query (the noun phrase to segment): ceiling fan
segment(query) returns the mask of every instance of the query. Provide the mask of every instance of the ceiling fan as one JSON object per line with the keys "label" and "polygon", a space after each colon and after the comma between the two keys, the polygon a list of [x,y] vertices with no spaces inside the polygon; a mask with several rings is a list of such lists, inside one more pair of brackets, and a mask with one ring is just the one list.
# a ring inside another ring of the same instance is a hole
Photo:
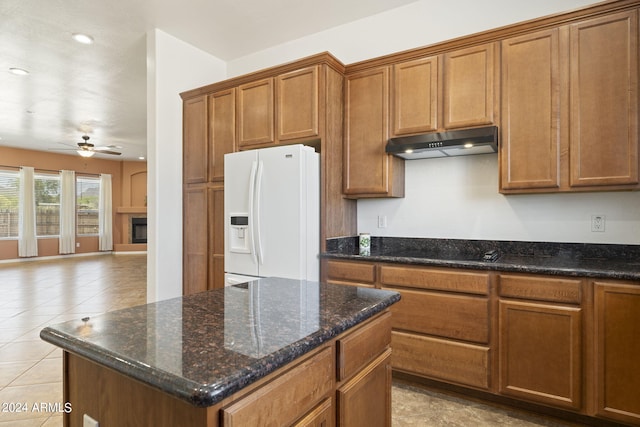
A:
{"label": "ceiling fan", "polygon": [[93,144],[88,142],[90,138],[87,134],[82,136],[83,141],[77,143],[78,149],[77,147],[76,151],[79,155],[83,157],[91,157],[97,153],[102,154],[117,155],[121,155],[121,153],[117,151],[114,151],[114,148],[121,148],[114,146],[97,146],[97,147]]}

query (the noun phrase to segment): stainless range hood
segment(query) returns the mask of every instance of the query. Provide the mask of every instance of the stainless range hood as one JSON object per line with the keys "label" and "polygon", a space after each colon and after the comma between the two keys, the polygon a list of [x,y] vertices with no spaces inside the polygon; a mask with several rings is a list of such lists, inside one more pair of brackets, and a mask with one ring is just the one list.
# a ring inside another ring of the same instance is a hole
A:
{"label": "stainless range hood", "polygon": [[497,153],[498,147],[498,129],[495,125],[486,127],[474,128],[431,133],[402,137],[390,138],[386,146],[386,152],[408,160],[430,158]]}

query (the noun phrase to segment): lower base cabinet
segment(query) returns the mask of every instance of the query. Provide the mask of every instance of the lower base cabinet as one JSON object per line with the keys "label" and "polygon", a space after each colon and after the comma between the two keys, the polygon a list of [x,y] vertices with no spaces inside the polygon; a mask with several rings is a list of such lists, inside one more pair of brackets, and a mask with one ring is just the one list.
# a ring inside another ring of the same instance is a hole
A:
{"label": "lower base cabinet", "polygon": [[450,385],[474,395],[478,392],[504,397],[505,402],[519,401],[556,414],[586,419],[594,423],[613,422],[640,427],[640,283],[533,274],[477,271],[346,260],[324,259],[325,280],[361,286],[392,289],[401,293],[402,300],[392,307],[391,366],[404,378],[425,379],[432,384]]}
{"label": "lower base cabinet", "polygon": [[633,425],[640,425],[640,286],[621,283],[596,281],[594,285],[595,289],[595,319],[596,397],[597,415]]}
{"label": "lower base cabinet", "polygon": [[582,313],[580,307],[564,307],[525,302],[507,301],[500,301],[499,318],[499,392],[505,395],[574,410],[582,410]]}

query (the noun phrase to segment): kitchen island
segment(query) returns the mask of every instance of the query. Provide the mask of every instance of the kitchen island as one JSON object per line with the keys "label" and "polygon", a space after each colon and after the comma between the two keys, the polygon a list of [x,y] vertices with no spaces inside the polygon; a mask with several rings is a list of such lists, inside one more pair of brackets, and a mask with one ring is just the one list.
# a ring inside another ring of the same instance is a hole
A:
{"label": "kitchen island", "polygon": [[390,425],[390,348],[391,322],[388,307],[401,299],[397,292],[377,290],[286,279],[270,278],[113,312],[49,327],[42,330],[41,338],[64,349],[64,399],[72,405],[72,411],[65,415],[65,426],[82,426],[84,414],[99,422],[101,427],[150,425],[159,426],[278,425],[315,425],[325,421],[330,425]]}

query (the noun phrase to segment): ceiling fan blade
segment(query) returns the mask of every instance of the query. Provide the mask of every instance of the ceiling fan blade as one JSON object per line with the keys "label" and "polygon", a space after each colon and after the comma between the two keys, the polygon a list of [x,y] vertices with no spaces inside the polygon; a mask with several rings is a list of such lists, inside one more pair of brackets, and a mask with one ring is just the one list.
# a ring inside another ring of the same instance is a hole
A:
{"label": "ceiling fan blade", "polygon": [[119,152],[107,150],[91,150],[99,154],[104,154],[117,155],[121,155],[121,153]]}

